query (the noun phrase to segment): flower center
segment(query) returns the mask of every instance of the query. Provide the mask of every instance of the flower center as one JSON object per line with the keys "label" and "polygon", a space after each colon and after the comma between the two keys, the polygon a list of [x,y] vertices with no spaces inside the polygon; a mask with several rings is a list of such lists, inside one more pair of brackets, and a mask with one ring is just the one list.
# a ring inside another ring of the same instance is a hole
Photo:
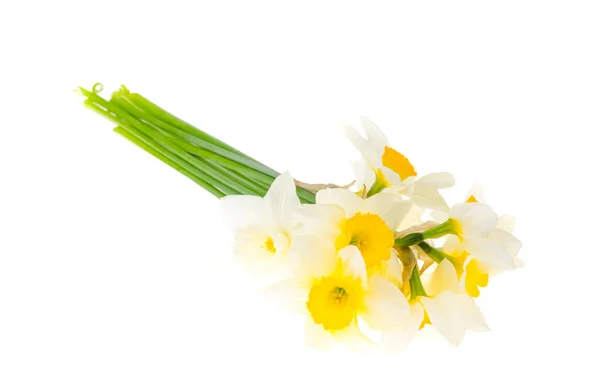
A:
{"label": "flower center", "polygon": [[313,284],[308,297],[307,308],[315,323],[320,324],[328,331],[340,330],[348,326],[356,320],[356,315],[358,310],[362,304],[362,289],[358,280],[347,278],[328,276],[318,280]]}
{"label": "flower center", "polygon": [[404,180],[412,176],[416,176],[417,174],[413,166],[407,158],[403,155],[397,151],[390,147],[386,146],[384,150],[384,154],[382,156],[382,164],[386,167],[397,173],[403,181]]}
{"label": "flower center", "polygon": [[274,254],[276,251],[276,249],[274,245],[274,241],[270,236],[264,243],[262,246],[263,248],[269,252]]}
{"label": "flower center", "polygon": [[342,248],[349,245],[355,245],[361,252],[365,261],[366,266],[370,267],[378,265],[381,261],[385,261],[389,260],[394,243],[394,233],[378,215],[369,213],[363,214],[359,212],[352,217],[345,220],[342,226],[342,232],[336,241],[336,245],[338,249]]}

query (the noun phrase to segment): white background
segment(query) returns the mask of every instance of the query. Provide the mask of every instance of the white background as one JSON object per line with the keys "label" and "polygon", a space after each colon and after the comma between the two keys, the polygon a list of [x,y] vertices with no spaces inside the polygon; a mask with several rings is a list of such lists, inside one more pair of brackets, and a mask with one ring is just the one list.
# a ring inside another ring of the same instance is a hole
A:
{"label": "white background", "polygon": [[[162,2],[13,1],[0,4],[0,367],[204,367],[257,365],[262,367],[353,366],[437,366],[492,367],[561,364],[585,367],[597,366],[598,290],[598,161],[600,153],[596,128],[600,120],[600,10],[597,1],[518,1],[420,1],[383,3],[323,2]],[[266,304],[231,256],[231,236],[221,224],[217,201],[189,180],[112,132],[112,124],[83,108],[74,88],[104,82],[106,95],[123,83],[192,123],[274,167],[306,181],[346,183],[352,179],[348,161],[357,157],[340,133],[340,121],[354,122],[363,113],[380,125],[397,149],[411,159],[419,173],[446,170],[456,174],[457,187],[447,192],[449,201],[460,200],[475,179],[485,185],[488,202],[500,213],[514,214],[518,221],[516,235],[523,240],[526,268],[494,278],[478,301],[493,332],[467,335],[460,348],[451,347],[436,334],[425,332],[400,356],[363,356],[352,353],[319,353],[303,347],[302,323]]]}

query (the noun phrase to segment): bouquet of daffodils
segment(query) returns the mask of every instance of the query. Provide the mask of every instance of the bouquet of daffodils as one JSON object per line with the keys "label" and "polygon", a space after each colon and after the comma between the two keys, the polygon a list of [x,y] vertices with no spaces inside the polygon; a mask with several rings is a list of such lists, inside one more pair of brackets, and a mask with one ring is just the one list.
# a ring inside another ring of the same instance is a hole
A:
{"label": "bouquet of daffodils", "polygon": [[344,132],[363,158],[353,164],[357,176],[352,184],[344,186],[301,183],[286,172],[280,173],[178,118],[143,97],[122,87],[107,100],[100,96],[101,87],[98,83],[90,90],[78,89],[85,98],[85,105],[116,123],[115,131],[183,174],[220,199],[224,220],[235,235],[233,248],[236,255],[251,273],[265,273],[277,279],[264,290],[267,296],[285,308],[306,315],[305,341],[312,347],[325,348],[339,342],[353,349],[381,347],[390,350],[402,349],[425,325],[431,325],[450,343],[459,345],[466,330],[486,331],[488,327],[475,301],[490,276],[519,267],[522,263],[517,257],[522,244],[513,234],[514,218],[506,215],[499,216],[485,203],[480,189],[475,186],[463,201],[449,208],[439,191],[455,184],[451,174],[442,172],[419,176],[410,161],[390,145],[386,137],[372,121],[362,117],[363,135],[349,125]]}

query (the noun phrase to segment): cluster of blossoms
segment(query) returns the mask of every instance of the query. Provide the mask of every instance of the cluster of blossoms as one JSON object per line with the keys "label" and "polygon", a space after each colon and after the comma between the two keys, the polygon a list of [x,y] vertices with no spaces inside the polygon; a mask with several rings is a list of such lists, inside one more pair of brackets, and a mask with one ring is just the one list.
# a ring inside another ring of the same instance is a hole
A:
{"label": "cluster of blossoms", "polygon": [[324,186],[316,192],[316,203],[302,204],[297,195],[298,182],[288,173],[279,174],[264,196],[248,195],[227,195],[220,199],[224,220],[235,233],[234,249],[237,256],[252,272],[263,272],[281,278],[264,290],[267,296],[286,308],[306,315],[306,342],[315,348],[327,348],[337,341],[353,349],[382,346],[388,350],[402,349],[425,325],[431,325],[452,344],[460,344],[466,330],[486,331],[488,327],[474,299],[487,284],[490,276],[519,267],[522,263],[517,257],[522,243],[512,235],[515,220],[508,215],[498,216],[484,201],[480,190],[474,187],[462,203],[449,207],[439,191],[454,185],[454,179],[448,172],[419,176],[408,159],[390,146],[385,136],[374,123],[363,117],[364,136],[348,125],[345,133],[363,157],[353,165],[357,176],[353,190],[349,187]]}
{"label": "cluster of blossoms", "polygon": [[235,253],[251,271],[264,273],[278,279],[264,292],[287,308],[306,315],[306,338],[311,347],[324,348],[337,340],[354,349],[381,345],[386,349],[399,349],[406,345],[422,327],[430,324],[452,344],[459,344],[467,330],[484,331],[489,328],[474,300],[492,275],[519,267],[522,262],[516,258],[522,243],[512,235],[515,220],[509,216],[498,216],[485,204],[480,189],[472,189],[463,202],[449,208],[439,191],[455,184],[449,173],[435,173],[419,177],[409,160],[391,147],[383,133],[368,119],[363,118],[365,137],[349,126],[345,134],[361,153],[362,159],[354,163],[356,178],[353,189],[331,185],[310,185],[295,181],[289,173],[280,173],[168,112],[139,94],[130,92],[124,85],[107,100],[99,96],[103,86],[97,84],[90,90],[79,88],[86,106],[116,124],[114,131],[190,179],[220,200],[225,220],[235,234]]}

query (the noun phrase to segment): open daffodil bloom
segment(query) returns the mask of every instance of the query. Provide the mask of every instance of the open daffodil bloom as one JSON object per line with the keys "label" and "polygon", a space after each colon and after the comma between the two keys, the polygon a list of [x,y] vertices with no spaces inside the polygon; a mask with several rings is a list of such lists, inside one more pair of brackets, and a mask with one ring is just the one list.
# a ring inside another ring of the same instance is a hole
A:
{"label": "open daffodil bloom", "polygon": [[266,291],[268,296],[288,308],[306,314],[309,344],[316,347],[328,346],[332,338],[338,340],[354,349],[361,349],[374,344],[359,329],[358,318],[363,319],[371,328],[382,331],[400,327],[409,314],[409,306],[405,297],[396,286],[385,278],[380,276],[368,276],[366,266],[360,250],[355,246],[348,246],[338,251],[333,244],[323,237],[306,235],[297,237],[290,251],[290,261],[294,268],[294,277],[276,284]]}
{"label": "open daffodil bloom", "polygon": [[402,200],[401,196],[391,193],[380,193],[368,198],[364,199],[346,189],[325,189],[317,192],[317,204],[305,206],[296,212],[296,216],[304,226],[298,230],[302,233],[323,233],[338,250],[351,245],[356,246],[360,251],[368,269],[390,259],[395,240],[394,233],[410,209],[410,202]]}
{"label": "open daffodil bloom", "polygon": [[413,164],[401,153],[392,147],[383,132],[369,119],[363,116],[361,122],[365,133],[364,137],[351,126],[345,126],[345,134],[361,154],[362,159],[353,163],[357,178],[357,183],[359,188],[365,187],[368,193],[374,194],[384,190],[401,194],[412,201],[416,207],[441,210],[447,210],[448,206],[438,190],[454,186],[454,180],[451,174],[444,172],[428,174],[419,178]]}

